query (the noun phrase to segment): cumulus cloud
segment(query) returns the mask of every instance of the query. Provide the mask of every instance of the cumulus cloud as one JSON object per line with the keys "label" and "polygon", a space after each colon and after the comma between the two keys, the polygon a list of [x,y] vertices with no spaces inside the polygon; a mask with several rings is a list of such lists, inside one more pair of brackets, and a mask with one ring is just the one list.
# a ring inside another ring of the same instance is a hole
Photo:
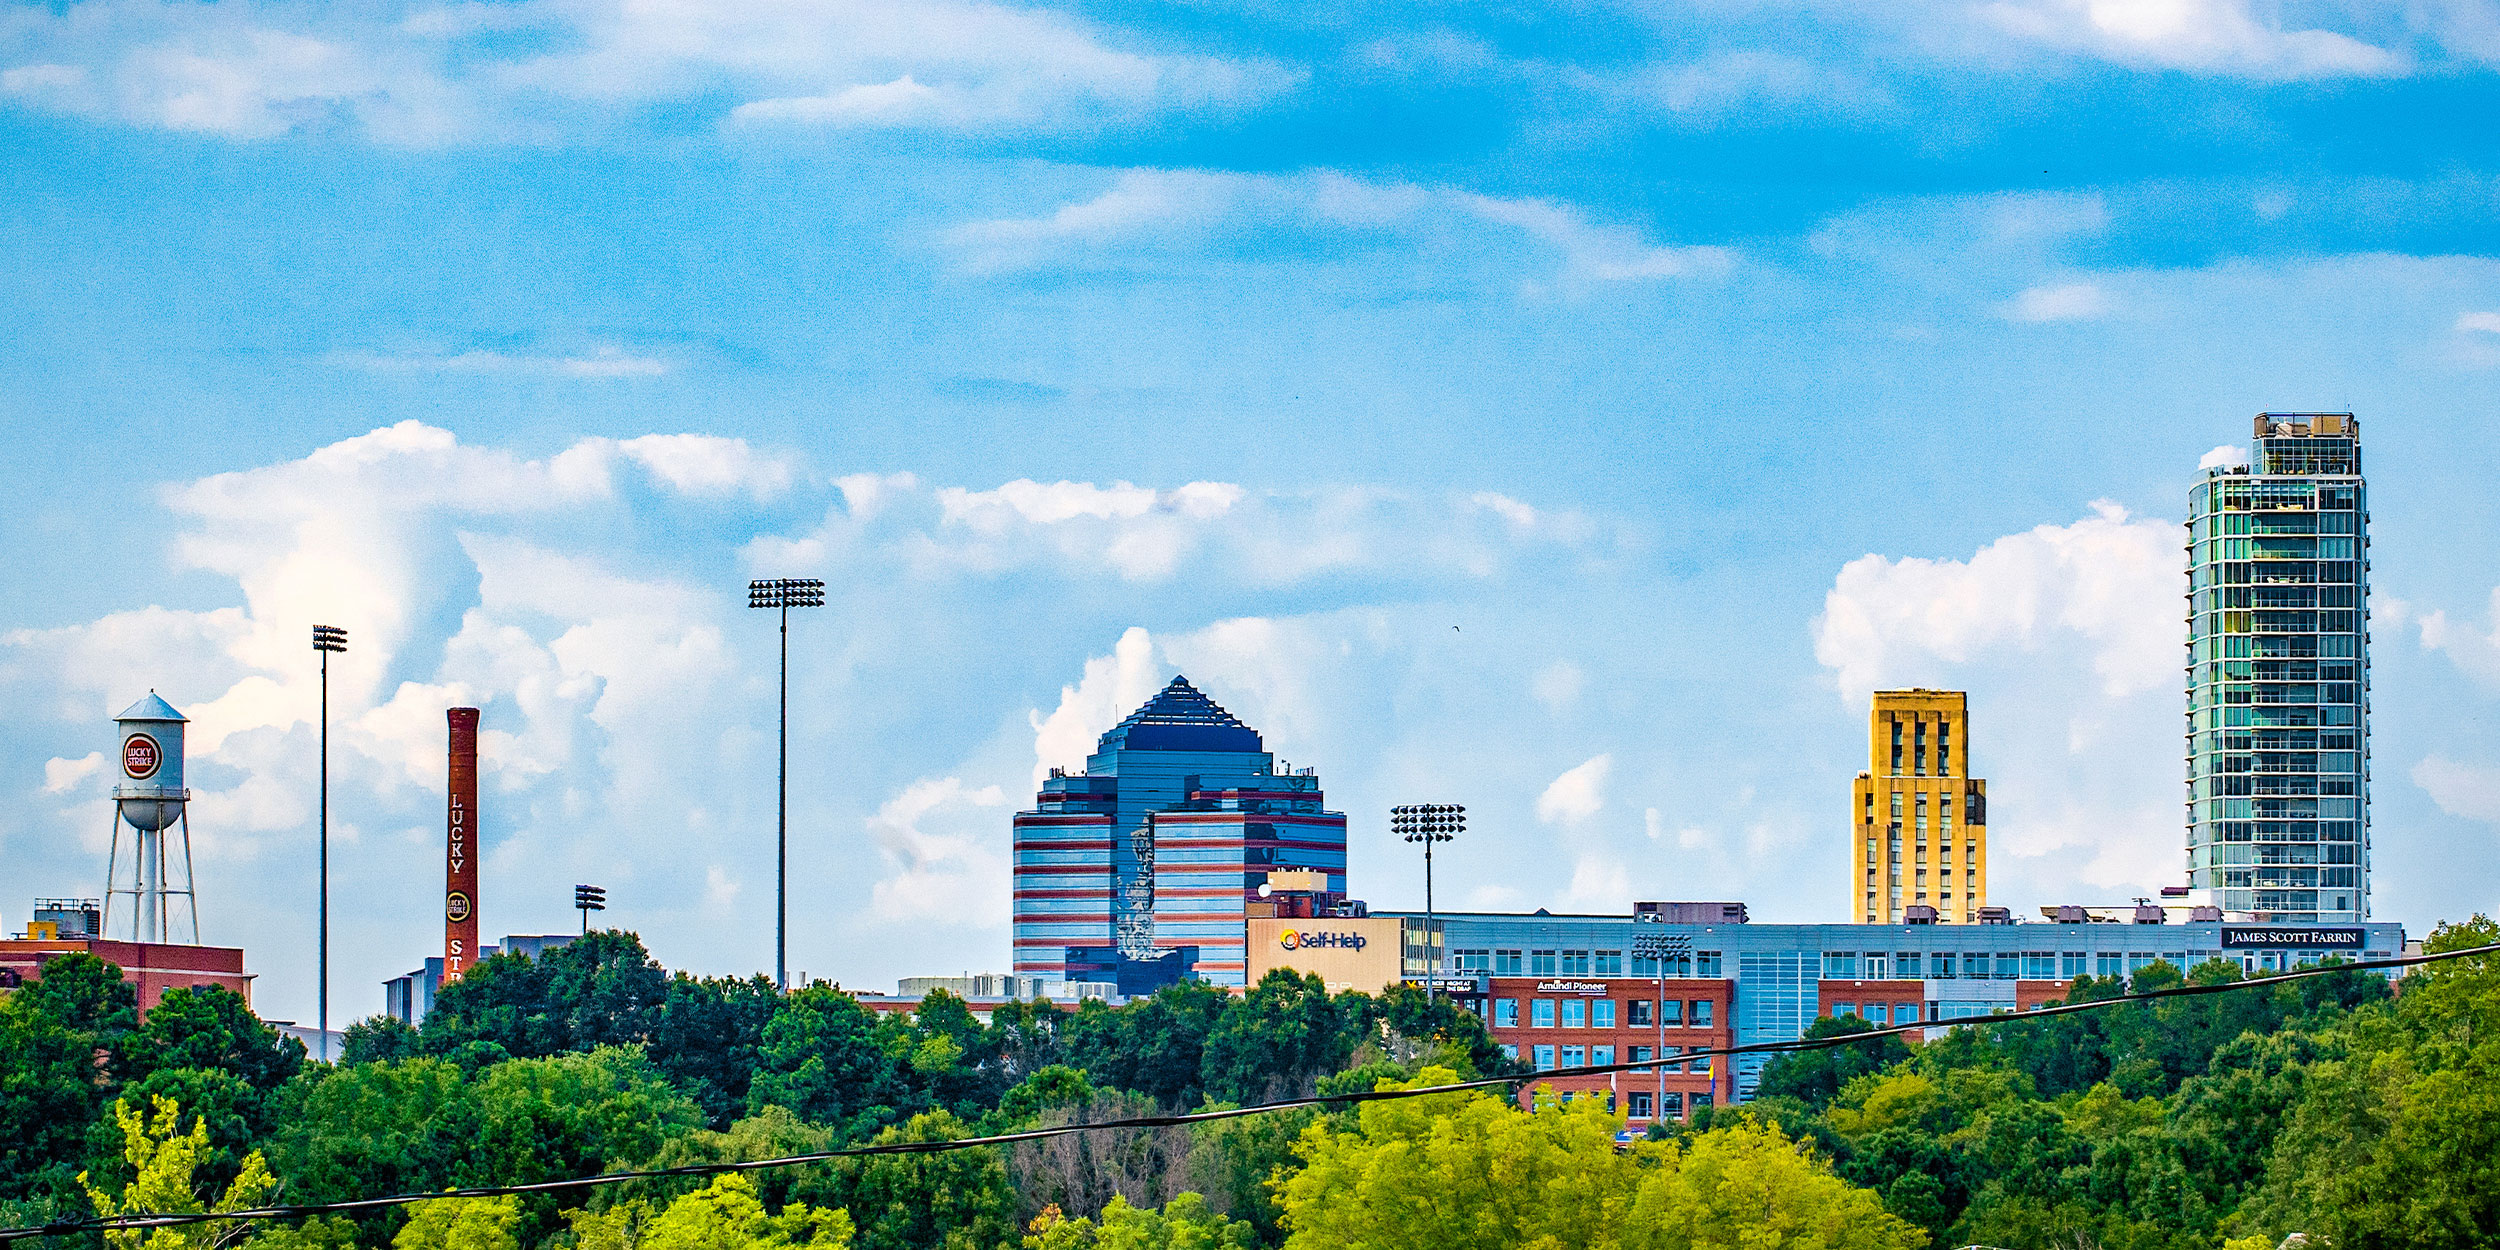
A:
{"label": "cumulus cloud", "polygon": [[2435,754],[2422,759],[2411,772],[2411,779],[2429,795],[2440,809],[2452,815],[2500,827],[2500,769],[2464,763]]}
{"label": "cumulus cloud", "polygon": [[866,822],[890,871],[872,887],[873,907],[879,918],[891,921],[941,921],[984,929],[1004,927],[1008,913],[1009,875],[998,829],[1006,799],[998,785],[971,787],[957,777],[916,780],[884,804]]}
{"label": "cumulus cloud", "polygon": [[2115,306],[2112,296],[2097,284],[2085,282],[2033,287],[2020,292],[2002,311],[2008,319],[2029,323],[2042,323],[2099,319],[2111,313]]}
{"label": "cumulus cloud", "polygon": [[2249,448],[2226,444],[2215,447],[2200,458],[2198,465],[2199,469],[2245,466],[2250,462]]}
{"label": "cumulus cloud", "polygon": [[1037,709],[1029,714],[1034,734],[1033,784],[1038,788],[1052,767],[1081,768],[1101,735],[1159,690],[1169,680],[1155,664],[1153,636],[1142,627],[1131,627],[1122,634],[1111,655],[1088,659],[1079,683],[1063,687],[1058,705],[1046,717]]}
{"label": "cumulus cloud", "polygon": [[1530,691],[1533,697],[1550,711],[1559,714],[1577,701],[1585,683],[1585,673],[1580,666],[1568,660],[1558,660],[1539,669],[1530,681]]}
{"label": "cumulus cloud", "polygon": [[2413,66],[2405,52],[2375,45],[2344,33],[2318,28],[2288,28],[2273,14],[2260,15],[2249,0],[2000,0],[1977,10],[1984,21],[2023,40],[2142,67],[2195,71],[2269,80],[2391,76],[2408,72]]}
{"label": "cumulus cloud", "polygon": [[2421,617],[2418,623],[2422,643],[2426,648],[2443,653],[2460,668],[2480,683],[2493,688],[2500,688],[2500,587],[2491,592],[2488,610],[2489,628],[2484,628],[2452,620],[2445,610],[2435,610]]}
{"label": "cumulus cloud", "polygon": [[99,775],[103,771],[104,757],[100,751],[76,759],[56,758],[47,761],[44,768],[44,791],[50,794],[66,794],[76,789],[88,778]]}
{"label": "cumulus cloud", "polygon": [[670,101],[706,106],[725,95],[724,119],[746,126],[1069,130],[1124,124],[1171,110],[1230,109],[1253,104],[1293,85],[1299,72],[1271,60],[1146,51],[1118,32],[1061,12],[963,0],[696,0],[659,6],[614,0],[523,0],[510,4],[453,3],[398,20],[377,9],[341,9],[288,0],[199,5],[153,0],[101,0],[56,11],[25,10],[0,23],[0,48],[29,50],[31,58],[0,70],[0,92],[52,111],[246,140],[337,129],[396,144],[539,138],[556,129],[608,126],[618,105]]}
{"label": "cumulus cloud", "polygon": [[596,345],[574,354],[528,354],[476,349],[454,352],[346,352],[332,357],[340,365],[375,372],[441,374],[520,374],[591,380],[612,380],[666,376],[677,368],[676,362],[662,356],[635,354],[615,345]]}
{"label": "cumulus cloud", "polygon": [[1898,684],[1920,657],[1959,662],[2000,647],[2028,653],[2057,648],[2087,653],[2106,693],[2121,696],[2175,681],[2182,635],[2184,558],[2173,522],[2132,518],[2120,505],[2100,500],[2089,517],[2065,526],[2045,526],[1994,541],[1966,561],[1864,556],[1843,566],[1816,625],[1815,655],[1834,672],[1842,698],[1857,706],[1879,685]]}
{"label": "cumulus cloud", "polygon": [[2461,333],[2478,333],[2500,335],[2500,312],[2483,311],[2485,312],[2468,312],[2460,315],[2454,328]]}
{"label": "cumulus cloud", "polygon": [[943,238],[963,269],[980,275],[1026,271],[1152,268],[1170,264],[1176,256],[1231,255],[1247,240],[1299,235],[1316,243],[1373,244],[1392,238],[1447,247],[1453,239],[1477,240],[1497,254],[1537,261],[1544,275],[1528,282],[1531,289],[1580,288],[1626,282],[1723,275],[1734,264],[1734,253],[1715,247],[1662,245],[1624,227],[1591,222],[1580,208],[1552,200],[1491,198],[1446,187],[1362,179],[1331,171],[1284,175],[1132,168],[1090,199],[1064,204],[1042,216],[964,222]]}
{"label": "cumulus cloud", "polygon": [[1587,821],[1604,807],[1606,785],[1613,763],[1611,754],[1600,754],[1560,774],[1543,791],[1535,805],[1538,819],[1550,824],[1575,825]]}

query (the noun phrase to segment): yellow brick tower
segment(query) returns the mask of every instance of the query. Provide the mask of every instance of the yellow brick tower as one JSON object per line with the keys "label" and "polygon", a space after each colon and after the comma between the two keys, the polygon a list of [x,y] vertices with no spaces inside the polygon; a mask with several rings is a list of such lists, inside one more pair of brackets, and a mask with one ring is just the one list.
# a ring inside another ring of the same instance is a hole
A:
{"label": "yellow brick tower", "polygon": [[1851,916],[1863,923],[1903,924],[1910,906],[1932,906],[1939,922],[1972,923],[1987,900],[1986,781],[1968,775],[1970,745],[1965,692],[1912,689],[1875,692],[1870,717],[1870,767],[1854,781]]}

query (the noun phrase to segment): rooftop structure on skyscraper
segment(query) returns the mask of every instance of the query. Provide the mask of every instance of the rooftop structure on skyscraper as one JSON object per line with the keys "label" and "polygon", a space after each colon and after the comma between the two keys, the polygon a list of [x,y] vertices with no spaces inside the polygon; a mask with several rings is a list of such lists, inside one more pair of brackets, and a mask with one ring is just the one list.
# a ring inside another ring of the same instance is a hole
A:
{"label": "rooftop structure on skyscraper", "polygon": [[1272,871],[1318,873],[1325,905],[1344,904],[1346,817],[1327,810],[1315,771],[1280,769],[1258,734],[1178,675],[1167,687],[1101,737],[1081,773],[1053,767],[1032,809],[1014,817],[1014,974],[1054,981],[1110,982],[1133,994],[1188,976],[1235,987],[1246,981],[1245,920]]}
{"label": "rooftop structure on skyscraper", "polygon": [[2268,413],[2256,417],[2249,465],[2210,467],[2191,492],[2189,515],[2186,850],[2193,901],[2266,920],[2346,924],[2369,918],[2368,766],[2367,503],[2356,420],[2348,413]]}

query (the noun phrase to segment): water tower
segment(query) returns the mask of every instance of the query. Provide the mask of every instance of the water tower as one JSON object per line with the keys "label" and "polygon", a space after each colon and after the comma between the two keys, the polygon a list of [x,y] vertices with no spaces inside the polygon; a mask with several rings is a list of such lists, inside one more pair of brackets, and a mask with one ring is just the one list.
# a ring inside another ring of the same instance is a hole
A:
{"label": "water tower", "polygon": [[[117,717],[120,779],[114,790],[115,808],[102,936],[112,937],[114,898],[126,895],[131,899],[130,941],[159,944],[170,937],[170,902],[179,896],[189,911],[192,945],[199,942],[187,816],[190,793],[184,786],[184,729],[187,719],[152,692]],[[167,832],[178,828],[181,836],[180,887],[171,885]],[[127,885],[123,884],[122,828],[126,823],[135,833]]]}

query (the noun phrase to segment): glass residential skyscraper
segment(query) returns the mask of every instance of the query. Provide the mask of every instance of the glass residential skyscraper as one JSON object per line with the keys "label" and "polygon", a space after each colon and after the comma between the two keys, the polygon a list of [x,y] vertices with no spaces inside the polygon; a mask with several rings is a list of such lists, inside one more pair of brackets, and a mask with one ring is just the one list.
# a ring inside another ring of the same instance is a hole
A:
{"label": "glass residential skyscraper", "polygon": [[2190,494],[2187,735],[2187,847],[2191,887],[2222,909],[2281,921],[2356,922],[2369,915],[2367,577],[2367,507],[2357,423],[2349,413],[2270,413],[2257,416],[2249,465],[2209,468]]}

